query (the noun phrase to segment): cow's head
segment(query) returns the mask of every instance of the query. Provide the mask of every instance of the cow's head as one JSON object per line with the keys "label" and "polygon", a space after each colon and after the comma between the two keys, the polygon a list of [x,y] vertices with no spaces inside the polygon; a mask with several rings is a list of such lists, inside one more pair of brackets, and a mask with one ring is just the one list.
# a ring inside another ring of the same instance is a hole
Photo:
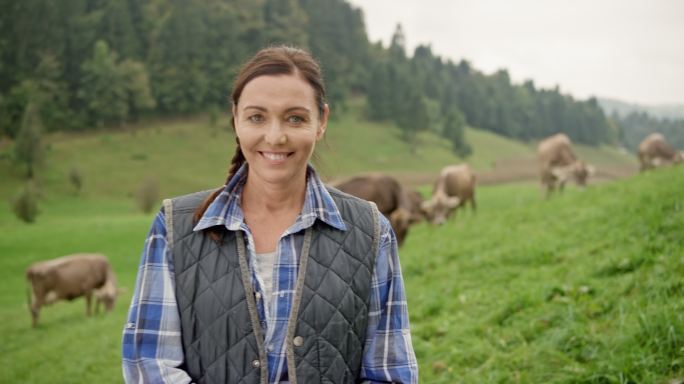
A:
{"label": "cow's head", "polygon": [[674,163],[679,163],[683,161],[684,161],[684,151],[680,151],[676,153],[674,159]]}
{"label": "cow's head", "polygon": [[593,175],[595,171],[593,166],[587,164],[580,160],[577,160],[573,165],[572,173],[576,183],[581,186],[586,186],[589,176]]}
{"label": "cow's head", "polygon": [[389,220],[397,238],[398,244],[401,245],[406,235],[411,224],[411,213],[407,210],[402,208],[398,208],[390,214]]}
{"label": "cow's head", "polygon": [[443,224],[447,220],[460,204],[461,200],[457,197],[453,196],[438,195],[429,200],[424,201],[420,204],[423,211],[428,222],[438,225]]}
{"label": "cow's head", "polygon": [[117,296],[123,292],[123,290],[116,287],[116,284],[112,280],[108,280],[101,288],[94,291],[95,296],[97,301],[102,303],[106,311],[110,311],[113,309]]}

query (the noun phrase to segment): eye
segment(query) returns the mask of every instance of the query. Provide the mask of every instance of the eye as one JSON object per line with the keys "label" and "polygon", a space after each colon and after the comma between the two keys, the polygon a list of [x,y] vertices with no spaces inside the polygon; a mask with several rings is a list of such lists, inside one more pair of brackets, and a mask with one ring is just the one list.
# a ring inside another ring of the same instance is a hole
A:
{"label": "eye", "polygon": [[258,114],[253,114],[247,117],[248,120],[253,123],[260,123],[264,121],[265,120],[264,115],[256,113]]}
{"label": "eye", "polygon": [[294,125],[299,125],[305,122],[305,118],[301,116],[297,115],[292,115],[287,117],[287,122]]}

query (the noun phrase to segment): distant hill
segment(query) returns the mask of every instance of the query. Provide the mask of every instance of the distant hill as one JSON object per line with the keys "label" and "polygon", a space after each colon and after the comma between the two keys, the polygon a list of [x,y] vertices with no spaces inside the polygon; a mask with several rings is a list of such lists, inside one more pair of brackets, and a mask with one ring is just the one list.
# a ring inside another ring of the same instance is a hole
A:
{"label": "distant hill", "polygon": [[649,105],[645,105],[630,103],[615,99],[607,98],[597,98],[599,104],[607,115],[612,115],[615,111],[622,119],[633,112],[645,112],[654,117],[660,119],[684,119],[684,104],[671,104]]}

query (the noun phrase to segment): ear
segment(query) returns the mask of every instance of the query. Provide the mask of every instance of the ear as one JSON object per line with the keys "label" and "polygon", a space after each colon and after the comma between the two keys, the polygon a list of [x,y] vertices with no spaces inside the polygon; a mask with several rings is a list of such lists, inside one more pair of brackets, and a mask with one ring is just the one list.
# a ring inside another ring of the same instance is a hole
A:
{"label": "ear", "polygon": [[410,222],[410,212],[409,212],[402,208],[398,208],[390,214],[390,222],[394,225],[392,226],[401,225],[405,225]]}
{"label": "ear", "polygon": [[317,130],[316,136],[316,140],[318,140],[322,139],[324,135],[327,128],[327,125],[330,111],[329,109],[329,105],[326,103],[323,108],[323,112],[319,119],[319,124]]}
{"label": "ear", "polygon": [[459,197],[453,196],[455,197],[449,197],[446,202],[446,206],[450,209],[457,208],[461,201]]}

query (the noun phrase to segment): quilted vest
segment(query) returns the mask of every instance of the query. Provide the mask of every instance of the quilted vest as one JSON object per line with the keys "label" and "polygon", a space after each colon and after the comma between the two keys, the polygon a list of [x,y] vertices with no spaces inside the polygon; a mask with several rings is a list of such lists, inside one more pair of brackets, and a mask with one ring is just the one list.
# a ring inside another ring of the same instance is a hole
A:
{"label": "quilted vest", "polygon": [[[305,231],[299,262],[299,273],[286,338],[289,382],[293,384],[336,383],[354,383],[359,375],[366,335],[371,282],[379,240],[378,212],[374,205],[336,190],[328,188],[348,230],[340,231],[319,220]],[[176,283],[175,291],[181,321],[182,343],[185,359],[183,367],[195,383],[267,383],[268,375],[263,330],[259,321],[248,265],[244,236],[241,231],[224,231],[222,242],[217,243],[202,231],[193,232],[193,214],[210,190],[164,201],[168,245],[171,249]]]}

